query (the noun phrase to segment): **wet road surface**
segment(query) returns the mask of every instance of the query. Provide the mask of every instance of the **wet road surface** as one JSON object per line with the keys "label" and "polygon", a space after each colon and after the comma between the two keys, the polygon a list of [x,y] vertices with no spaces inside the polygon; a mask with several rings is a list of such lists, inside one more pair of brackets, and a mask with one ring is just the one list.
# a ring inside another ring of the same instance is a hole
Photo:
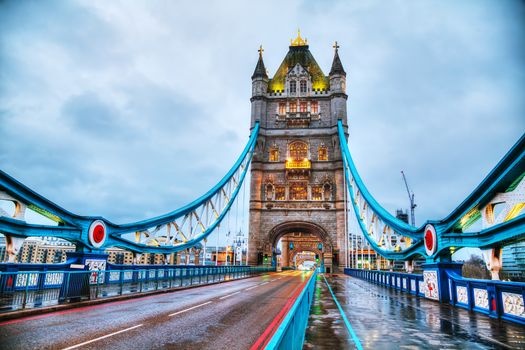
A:
{"label": "wet road surface", "polygon": [[241,349],[249,349],[273,322],[288,300],[307,279],[309,274],[293,271],[287,271],[213,285],[178,291],[171,293],[140,298],[69,310],[0,323],[0,349],[7,349],[151,349],[215,349],[222,347]]}
{"label": "wet road surface", "polygon": [[[363,349],[520,349],[525,349],[525,327],[505,321],[491,319],[485,315],[441,304],[344,275],[326,276],[327,279]],[[349,330],[345,324],[322,276],[319,276],[316,285],[315,298],[312,307],[305,339],[304,349],[355,349],[356,347]]]}

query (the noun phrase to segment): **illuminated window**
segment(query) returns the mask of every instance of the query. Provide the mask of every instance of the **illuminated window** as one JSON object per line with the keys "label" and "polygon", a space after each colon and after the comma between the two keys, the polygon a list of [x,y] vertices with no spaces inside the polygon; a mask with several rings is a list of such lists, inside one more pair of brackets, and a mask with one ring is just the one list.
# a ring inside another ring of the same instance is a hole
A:
{"label": "illuminated window", "polygon": [[307,91],[307,85],[306,81],[302,80],[300,82],[300,93],[306,93]]}
{"label": "illuminated window", "polygon": [[296,141],[294,142],[293,142],[288,145],[289,151],[289,157],[297,161],[303,160],[308,158],[308,145],[304,142],[300,141]]}
{"label": "illuminated window", "polygon": [[316,114],[317,114],[319,110],[318,107],[318,102],[316,101],[312,101],[310,104],[311,109],[311,113]]}
{"label": "illuminated window", "polygon": [[296,92],[296,81],[290,81],[289,86],[290,92],[291,94],[295,94]]}
{"label": "illuminated window", "polygon": [[275,200],[285,200],[286,198],[285,187],[283,186],[276,186],[275,189]]}
{"label": "illuminated window", "polygon": [[279,103],[279,107],[278,112],[279,115],[284,115],[286,112],[286,104],[284,103]]}
{"label": "illuminated window", "polygon": [[319,186],[312,186],[312,200],[321,201],[323,198],[323,191],[322,186],[318,185]]}
{"label": "illuminated window", "polygon": [[272,162],[278,162],[279,160],[279,151],[277,147],[271,147],[269,153],[269,161]]}
{"label": "illuminated window", "polygon": [[291,184],[289,189],[290,193],[290,200],[307,200],[308,195],[307,188],[307,183],[305,182],[297,182]]}
{"label": "illuminated window", "polygon": [[300,112],[304,113],[307,112],[307,102],[300,102]]}
{"label": "illuminated window", "polygon": [[321,161],[328,161],[328,151],[326,146],[322,144],[322,145],[319,146],[318,151],[318,160]]}
{"label": "illuminated window", "polygon": [[295,102],[290,102],[290,113],[296,113],[297,111],[297,103]]}

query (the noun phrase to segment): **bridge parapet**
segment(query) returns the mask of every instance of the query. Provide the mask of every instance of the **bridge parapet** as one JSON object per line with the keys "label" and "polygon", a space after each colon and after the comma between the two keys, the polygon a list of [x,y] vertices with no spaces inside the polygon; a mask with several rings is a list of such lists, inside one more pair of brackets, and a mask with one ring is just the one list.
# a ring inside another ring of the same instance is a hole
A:
{"label": "bridge parapet", "polygon": [[[459,274],[450,270],[445,271],[443,278],[439,279],[436,273],[435,279],[431,275],[419,274],[412,274],[374,270],[368,270],[345,268],[344,273],[350,276],[366,280],[376,284],[395,289],[422,297],[485,314],[494,318],[499,318],[525,325],[525,311],[524,307],[525,293],[525,283],[472,279],[464,278]],[[445,300],[441,288],[447,291]]]}

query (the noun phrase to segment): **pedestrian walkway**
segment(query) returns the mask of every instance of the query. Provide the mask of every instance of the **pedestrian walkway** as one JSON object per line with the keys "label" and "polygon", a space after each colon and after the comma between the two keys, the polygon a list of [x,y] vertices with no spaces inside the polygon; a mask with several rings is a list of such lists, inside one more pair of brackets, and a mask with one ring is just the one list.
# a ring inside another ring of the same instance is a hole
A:
{"label": "pedestrian walkway", "polygon": [[[305,339],[304,349],[359,349],[360,344],[363,349],[517,349],[525,349],[525,327],[505,321],[492,319],[485,315],[454,307],[383,287],[361,280],[344,275],[326,275],[326,280],[321,276],[317,279],[315,298],[312,307]],[[334,295],[348,320],[346,324],[335,301]],[[327,282],[333,292],[334,296],[330,293]],[[357,338],[353,340],[352,331]]]}

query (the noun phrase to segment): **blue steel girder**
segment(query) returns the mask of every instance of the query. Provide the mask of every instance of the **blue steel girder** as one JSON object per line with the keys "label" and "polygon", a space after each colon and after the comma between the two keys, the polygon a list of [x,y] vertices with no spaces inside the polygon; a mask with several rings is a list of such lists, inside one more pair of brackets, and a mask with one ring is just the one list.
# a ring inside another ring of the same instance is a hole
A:
{"label": "blue steel girder", "polygon": [[443,233],[438,236],[438,253],[448,248],[463,247],[474,247],[484,249],[496,246],[501,246],[518,242],[525,238],[525,215],[521,215],[513,219],[499,224],[498,224],[477,232],[455,233]]}
{"label": "blue steel girder", "polygon": [[[172,212],[156,217],[136,222],[124,224],[116,224],[100,216],[82,216],[71,213],[30,189],[0,170],[0,200],[12,201],[15,205],[15,211],[12,216],[0,209],[0,233],[17,237],[52,236],[68,240],[87,250],[99,251],[111,247],[117,247],[140,253],[146,252],[167,254],[200,245],[200,241],[206,238],[221,222],[228,213],[242,186],[252,158],[260,124],[256,123],[247,144],[240,156],[227,174],[210,190],[194,201]],[[24,219],[25,208],[31,209],[57,222],[58,226],[28,224]],[[105,237],[102,245],[94,246],[90,236],[90,228],[99,221],[105,228]],[[127,234],[135,234],[135,241],[126,237]]]}
{"label": "blue steel girder", "polygon": [[[525,137],[524,134],[495,167],[466,199],[443,220],[429,220],[419,227],[413,227],[398,219],[384,209],[368,191],[359,175],[351,157],[346,140],[346,134],[341,120],[338,120],[338,130],[348,191],[353,209],[361,231],[374,250],[388,259],[405,260],[417,254],[425,256],[423,235],[428,224],[433,225],[437,235],[437,249],[430,258],[436,258],[441,254],[450,252],[450,248],[469,247],[489,248],[494,246],[507,244],[525,239],[525,229],[523,225],[525,214],[520,213],[525,206]],[[390,240],[392,236],[409,241],[409,245],[392,247],[385,244],[385,237]],[[477,219],[483,220],[483,228],[477,232],[467,232],[463,229]],[[502,203],[506,204],[505,210],[495,219],[493,207]]]}

